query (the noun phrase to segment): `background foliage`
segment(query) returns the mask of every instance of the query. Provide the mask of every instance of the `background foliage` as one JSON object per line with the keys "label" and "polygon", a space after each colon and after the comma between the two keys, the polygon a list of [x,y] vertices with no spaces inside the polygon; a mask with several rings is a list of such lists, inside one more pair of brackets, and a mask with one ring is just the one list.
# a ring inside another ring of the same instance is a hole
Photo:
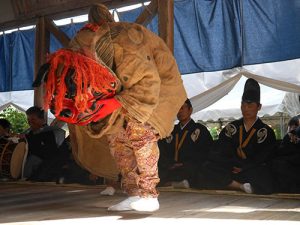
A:
{"label": "background foliage", "polygon": [[29,126],[27,122],[27,118],[25,113],[20,111],[12,106],[7,107],[7,108],[0,112],[0,118],[4,118],[8,120],[12,125],[12,132],[15,133],[20,133],[24,131],[29,128]]}

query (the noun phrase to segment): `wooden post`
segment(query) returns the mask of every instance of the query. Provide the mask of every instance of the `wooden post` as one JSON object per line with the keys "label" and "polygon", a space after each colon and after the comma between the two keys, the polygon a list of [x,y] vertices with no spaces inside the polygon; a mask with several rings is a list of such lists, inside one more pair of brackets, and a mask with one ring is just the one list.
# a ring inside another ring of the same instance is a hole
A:
{"label": "wooden post", "polygon": [[[46,61],[47,54],[49,53],[50,39],[50,34],[45,25],[45,21],[44,17],[40,17],[37,22],[36,26],[35,41],[35,52],[34,73],[34,80],[41,65],[43,65]],[[37,106],[42,107],[43,105],[43,99],[44,93],[43,86],[41,86],[34,89],[34,105]]]}
{"label": "wooden post", "polygon": [[45,25],[47,30],[51,32],[60,43],[65,47],[67,47],[70,41],[70,38],[63,32],[57,27],[53,21],[47,18],[45,18]]}
{"label": "wooden post", "polygon": [[158,0],[158,27],[159,35],[165,42],[171,51],[174,52],[174,0]]}
{"label": "wooden post", "polygon": [[147,7],[146,5],[144,10],[139,16],[136,20],[135,23],[142,24],[140,25],[147,26],[156,15],[158,10],[158,0],[152,0],[148,6]]}

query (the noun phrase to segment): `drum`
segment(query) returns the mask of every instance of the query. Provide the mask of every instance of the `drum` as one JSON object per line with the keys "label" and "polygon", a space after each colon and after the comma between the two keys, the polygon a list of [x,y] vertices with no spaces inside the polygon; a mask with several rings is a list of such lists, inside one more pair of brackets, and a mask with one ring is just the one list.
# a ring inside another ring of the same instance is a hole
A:
{"label": "drum", "polygon": [[15,143],[11,141],[1,141],[0,146],[0,176],[6,178],[10,178],[17,179],[21,177],[23,168],[23,164],[25,161],[27,153],[27,149],[26,144],[25,142]]}

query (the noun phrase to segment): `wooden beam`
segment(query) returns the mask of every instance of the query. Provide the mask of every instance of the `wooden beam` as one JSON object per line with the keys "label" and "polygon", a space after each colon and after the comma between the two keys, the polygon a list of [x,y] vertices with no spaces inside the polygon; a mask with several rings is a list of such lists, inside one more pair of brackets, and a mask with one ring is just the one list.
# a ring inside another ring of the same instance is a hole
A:
{"label": "wooden beam", "polygon": [[54,22],[48,18],[45,18],[45,23],[46,29],[52,33],[61,44],[65,47],[67,47],[70,41],[70,38],[56,26]]}
{"label": "wooden beam", "polygon": [[143,12],[142,12],[136,20],[135,23],[142,24],[140,25],[146,26],[150,23],[153,18],[154,18],[158,11],[158,0],[152,0],[150,4],[147,6],[145,6],[145,8]]}
{"label": "wooden beam", "polygon": [[19,15],[20,13],[20,11],[19,2],[17,2],[13,0],[11,2],[11,3],[14,13],[14,15]]}
{"label": "wooden beam", "polygon": [[112,9],[130,5],[150,1],[148,0],[10,0],[11,2],[14,13],[14,19],[7,21],[6,20],[2,21],[0,15],[0,31],[36,24],[37,19],[42,16],[46,16],[55,20],[57,20],[69,17],[73,17],[78,15],[87,14],[89,9],[92,4],[97,3],[101,3]]}
{"label": "wooden beam", "polygon": [[36,24],[37,19],[35,17],[34,19],[22,20],[15,20],[2,23],[0,23],[0,31],[3,31],[17,28],[21,27],[30,26]]}
{"label": "wooden beam", "polygon": [[174,52],[174,0],[158,0],[158,25],[159,35],[166,43],[172,52]]}
{"label": "wooden beam", "polygon": [[[46,57],[49,52],[50,40],[50,34],[48,30],[46,28],[45,22],[45,18],[41,16],[38,20],[36,27],[35,40],[35,54],[34,75],[34,80],[40,67],[40,66],[46,62]],[[43,99],[44,93],[43,86],[34,89],[34,105],[37,106],[42,107],[43,105]]]}

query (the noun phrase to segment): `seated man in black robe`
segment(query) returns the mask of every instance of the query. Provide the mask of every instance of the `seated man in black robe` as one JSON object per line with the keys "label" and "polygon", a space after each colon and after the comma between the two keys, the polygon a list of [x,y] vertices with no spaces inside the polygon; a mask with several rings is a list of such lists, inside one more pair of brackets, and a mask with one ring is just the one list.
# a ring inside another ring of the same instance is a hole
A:
{"label": "seated man in black robe", "polygon": [[172,182],[173,186],[176,187],[188,188],[190,186],[194,187],[196,172],[204,161],[206,161],[209,150],[213,143],[212,137],[207,129],[204,125],[195,122],[191,117],[193,109],[190,101],[188,98],[180,109],[177,115],[179,122],[174,128],[170,136],[159,141],[160,156],[159,163],[159,167],[160,185],[163,186],[170,184]]}
{"label": "seated man in black robe", "polygon": [[240,190],[247,193],[266,194],[271,194],[273,191],[273,187],[271,171],[271,158],[274,153],[276,142],[274,131],[257,117],[258,112],[261,108],[260,99],[260,87],[256,80],[250,78],[246,82],[242,98],[241,109],[243,117],[228,124],[221,132],[212,156],[203,166],[201,171],[198,176],[198,187],[203,188]]}
{"label": "seated man in black robe", "polygon": [[29,108],[26,112],[28,122],[30,127],[25,133],[25,138],[28,144],[28,154],[24,168],[23,175],[23,179],[35,180],[42,181],[48,181],[55,177],[50,176],[50,174],[53,174],[53,170],[57,169],[60,165],[55,165],[60,161],[61,152],[59,152],[59,147],[63,142],[65,138],[65,131],[57,127],[52,126],[48,126],[45,120],[44,110],[38,107],[34,106]]}
{"label": "seated man in black robe", "polygon": [[11,129],[11,124],[7,119],[1,118],[0,119],[0,140],[2,139],[6,140],[10,135]]}
{"label": "seated man in black robe", "polygon": [[274,177],[274,181],[276,189],[275,192],[294,193],[300,193],[300,180],[299,176],[300,170],[300,133],[299,120],[297,116],[295,116],[289,121],[288,126],[288,130],[276,152],[276,156],[274,158],[272,162],[272,168]]}

